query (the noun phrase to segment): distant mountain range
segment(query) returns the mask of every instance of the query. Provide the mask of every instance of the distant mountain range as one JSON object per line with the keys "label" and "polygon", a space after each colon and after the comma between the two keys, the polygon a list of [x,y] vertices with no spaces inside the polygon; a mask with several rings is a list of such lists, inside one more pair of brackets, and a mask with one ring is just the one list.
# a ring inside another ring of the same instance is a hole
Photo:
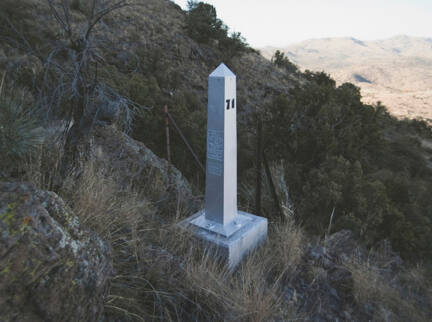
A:
{"label": "distant mountain range", "polygon": [[313,39],[290,45],[283,48],[267,47],[260,50],[265,57],[270,58],[277,49],[283,51],[289,59],[298,65],[302,70],[307,69],[315,71],[324,71],[330,74],[339,83],[350,82],[362,88],[363,101],[367,103],[375,103],[380,100],[395,116],[412,118],[419,117],[432,120],[432,38],[420,38],[401,35],[389,39],[370,41],[363,41],[353,38],[335,38]]}

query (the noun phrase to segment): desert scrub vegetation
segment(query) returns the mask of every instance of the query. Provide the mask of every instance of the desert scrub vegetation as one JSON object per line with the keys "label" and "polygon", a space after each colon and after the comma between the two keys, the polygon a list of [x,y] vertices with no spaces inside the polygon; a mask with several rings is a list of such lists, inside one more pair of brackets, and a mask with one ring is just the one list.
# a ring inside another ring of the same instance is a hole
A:
{"label": "desert scrub vegetation", "polygon": [[[425,266],[418,265],[411,270],[398,266],[398,259],[382,250],[351,252],[338,263],[334,258],[329,268],[325,266],[325,260],[311,261],[313,238],[305,234],[290,217],[284,222],[270,221],[269,236],[265,244],[245,259],[234,272],[228,271],[224,265],[198,245],[190,231],[181,229],[177,225],[178,221],[190,214],[191,209],[174,207],[160,208],[158,201],[148,200],[148,192],[117,185],[118,178],[89,162],[77,182],[74,175],[70,181],[66,180],[61,192],[81,221],[102,236],[111,246],[115,271],[105,306],[107,318],[130,321],[167,320],[246,321],[260,321],[306,319],[322,312],[321,297],[328,298],[326,287],[332,287],[332,270],[340,270],[342,266],[353,282],[352,289],[345,285],[343,301],[353,306],[353,316],[371,318],[375,321],[403,321],[411,317],[418,321],[428,321],[428,308],[431,302],[430,283]],[[309,296],[315,300],[305,305]],[[319,242],[330,249],[325,240]]]}

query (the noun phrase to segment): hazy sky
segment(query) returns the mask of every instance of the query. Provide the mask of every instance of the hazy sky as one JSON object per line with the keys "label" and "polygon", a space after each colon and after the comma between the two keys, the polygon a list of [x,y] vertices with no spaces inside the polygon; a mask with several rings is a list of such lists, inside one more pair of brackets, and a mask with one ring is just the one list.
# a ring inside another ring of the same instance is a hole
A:
{"label": "hazy sky", "polygon": [[[268,45],[279,46],[312,38],[339,37],[349,36],[364,40],[372,40],[386,38],[401,34],[424,37],[432,37],[432,0],[241,0],[208,0],[217,10],[218,17],[229,26],[231,31],[239,31],[247,39],[248,43],[255,47],[260,47]],[[185,9],[187,0],[173,0]]]}

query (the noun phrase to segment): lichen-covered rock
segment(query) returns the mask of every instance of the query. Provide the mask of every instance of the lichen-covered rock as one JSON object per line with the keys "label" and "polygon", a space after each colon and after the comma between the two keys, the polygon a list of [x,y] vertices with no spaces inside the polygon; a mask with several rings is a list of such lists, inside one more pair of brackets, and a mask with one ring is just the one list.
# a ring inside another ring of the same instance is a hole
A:
{"label": "lichen-covered rock", "polygon": [[0,182],[0,312],[2,321],[97,321],[103,312],[103,303],[108,287],[108,279],[112,272],[111,252],[107,244],[94,233],[81,227],[78,219],[55,193],[42,191],[29,184]]}

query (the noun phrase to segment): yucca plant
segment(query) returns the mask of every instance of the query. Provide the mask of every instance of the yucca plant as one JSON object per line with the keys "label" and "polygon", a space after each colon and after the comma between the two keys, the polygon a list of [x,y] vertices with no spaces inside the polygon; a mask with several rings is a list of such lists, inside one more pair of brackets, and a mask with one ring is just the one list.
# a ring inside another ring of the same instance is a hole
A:
{"label": "yucca plant", "polygon": [[2,170],[7,170],[15,165],[35,149],[42,141],[42,133],[38,119],[33,112],[31,108],[11,97],[0,95],[0,165]]}

